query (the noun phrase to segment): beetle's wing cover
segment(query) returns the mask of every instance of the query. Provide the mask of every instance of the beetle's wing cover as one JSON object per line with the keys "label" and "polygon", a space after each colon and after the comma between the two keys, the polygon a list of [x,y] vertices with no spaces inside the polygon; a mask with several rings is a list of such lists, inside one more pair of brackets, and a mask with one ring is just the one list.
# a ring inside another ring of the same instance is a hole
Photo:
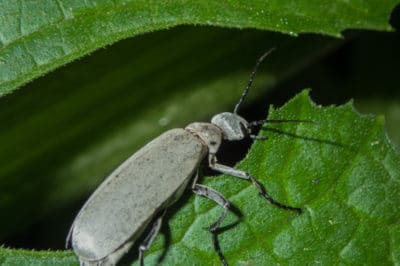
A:
{"label": "beetle's wing cover", "polygon": [[199,164],[206,154],[206,148],[194,135],[183,129],[173,129],[164,133],[149,143],[129,158],[112,173],[99,187],[89,199],[81,210],[74,222],[72,229],[72,246],[79,257],[88,260],[99,260],[112,253],[128,240],[135,239],[139,236],[157,211],[164,207],[173,197],[180,196],[175,193],[186,184],[195,172]]}

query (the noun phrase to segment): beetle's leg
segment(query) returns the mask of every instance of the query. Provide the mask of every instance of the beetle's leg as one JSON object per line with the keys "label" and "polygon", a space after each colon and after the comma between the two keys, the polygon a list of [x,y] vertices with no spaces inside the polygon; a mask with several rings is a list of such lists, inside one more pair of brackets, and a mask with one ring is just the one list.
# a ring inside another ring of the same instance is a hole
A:
{"label": "beetle's leg", "polygon": [[252,134],[249,134],[249,136],[251,139],[258,140],[266,140],[269,138],[265,136],[260,136]]}
{"label": "beetle's leg", "polygon": [[161,228],[162,222],[162,220],[166,212],[166,210],[163,211],[163,212],[157,219],[153,224],[151,231],[149,233],[141,244],[139,248],[139,256],[140,266],[144,266],[144,252],[147,251],[152,244],[155,239]]}
{"label": "beetle's leg", "polygon": [[217,221],[210,226],[209,229],[210,232],[215,232],[216,230],[225,218],[227,214],[227,212],[230,206],[229,201],[224,197],[220,193],[213,189],[204,185],[196,184],[193,188],[193,192],[198,195],[208,198],[208,199],[212,200],[222,207],[223,207],[223,212]]}
{"label": "beetle's leg", "polygon": [[65,243],[65,247],[67,250],[70,244],[72,233],[74,226],[74,222],[71,226],[71,228],[69,230]]}
{"label": "beetle's leg", "polygon": [[219,245],[217,237],[217,233],[216,231],[225,218],[230,205],[229,201],[221,194],[215,190],[206,186],[194,183],[192,187],[193,192],[198,195],[205,197],[215,202],[219,205],[223,207],[223,212],[216,222],[209,226],[208,230],[209,230],[212,236],[212,241],[215,249],[222,263],[226,266],[228,265]]}
{"label": "beetle's leg", "polygon": [[259,121],[253,121],[255,122],[251,122],[248,127],[245,128],[247,132],[247,134],[251,139],[256,140],[266,140],[269,138],[265,136],[260,136],[252,133],[253,131],[253,126],[255,125],[251,123],[257,122]]}
{"label": "beetle's leg", "polygon": [[273,199],[268,193],[262,184],[256,179],[249,174],[245,172],[235,168],[217,163],[217,160],[214,154],[210,154],[209,157],[209,167],[212,169],[221,173],[229,175],[250,181],[256,186],[259,191],[260,195],[262,195],[265,199],[271,203],[271,204],[283,209],[294,211],[300,213],[302,212],[301,208],[294,207],[286,205],[283,204]]}

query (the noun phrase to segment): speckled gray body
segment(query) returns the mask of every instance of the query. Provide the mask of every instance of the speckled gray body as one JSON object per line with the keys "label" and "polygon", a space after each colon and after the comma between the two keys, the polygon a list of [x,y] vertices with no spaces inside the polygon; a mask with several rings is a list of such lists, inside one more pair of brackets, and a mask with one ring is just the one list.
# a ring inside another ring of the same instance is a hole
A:
{"label": "speckled gray body", "polygon": [[[149,143],[129,158],[112,173],[100,186],[89,199],[78,214],[71,228],[70,235],[73,249],[78,256],[82,264],[94,265],[101,264],[114,264],[131,246],[158,212],[165,208],[179,198],[194,174],[199,164],[206,154],[207,148],[195,135],[183,129],[171,129]],[[114,254],[115,259],[111,254],[119,252],[123,254]]]}

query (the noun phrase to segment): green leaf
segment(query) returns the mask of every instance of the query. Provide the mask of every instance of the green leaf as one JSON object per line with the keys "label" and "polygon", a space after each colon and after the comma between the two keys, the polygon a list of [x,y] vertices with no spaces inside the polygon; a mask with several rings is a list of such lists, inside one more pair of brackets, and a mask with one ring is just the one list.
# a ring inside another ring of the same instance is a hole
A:
{"label": "green leaf", "polygon": [[32,265],[50,265],[54,266],[58,265],[62,266],[73,265],[77,265],[77,260],[70,252],[52,251],[39,251],[17,250],[10,249],[4,248],[0,248],[0,264],[9,266]]}
{"label": "green leaf", "polygon": [[[269,137],[268,141],[257,141],[250,150],[246,158],[238,167],[249,172],[260,180],[275,199],[286,204],[302,207],[304,212],[300,215],[271,206],[262,198],[257,196],[257,191],[252,184],[226,176],[209,179],[204,183],[223,193],[242,211],[243,217],[235,227],[222,233],[219,237],[221,248],[231,265],[275,265],[279,264],[306,265],[318,263],[322,265],[354,264],[375,265],[400,264],[400,234],[400,155],[392,146],[383,129],[383,118],[357,114],[350,103],[339,107],[332,106],[323,108],[314,104],[309,100],[307,92],[303,92],[279,109],[270,109],[270,119],[309,119],[316,123],[265,125],[261,135]],[[211,239],[204,228],[217,219],[222,210],[210,201],[197,197],[192,197],[190,203],[177,212],[169,224],[172,229],[172,243],[163,264],[168,265],[186,265],[192,261],[200,263],[205,261],[216,264],[219,260],[212,248]],[[155,262],[162,251],[163,246],[159,244],[151,250],[155,253],[148,254],[147,261],[150,265]],[[224,226],[237,220],[232,214]]]}
{"label": "green leaf", "polygon": [[391,30],[387,20],[397,0],[373,1],[329,1],[295,1],[287,2],[278,0],[260,1],[214,1],[210,0],[198,1],[104,1],[77,1],[69,0],[17,1],[9,0],[0,2],[0,95],[8,94],[23,84],[56,68],[93,51],[122,39],[149,32],[168,28],[179,25],[210,25],[227,27],[264,29],[291,34],[310,32],[338,36],[346,29],[360,29]]}
{"label": "green leaf", "polygon": [[[400,155],[392,146],[383,129],[383,118],[358,114],[351,105],[322,107],[311,102],[306,90],[279,109],[270,108],[269,119],[309,119],[315,123],[265,124],[260,134],[268,137],[268,141],[256,141],[246,157],[237,167],[249,172],[263,183],[273,198],[283,203],[303,208],[303,214],[298,214],[272,206],[263,197],[258,197],[256,187],[245,181],[226,176],[212,178],[206,177],[203,182],[224,194],[243,213],[241,219],[230,213],[223,226],[239,222],[219,235],[220,245],[230,265],[276,265],[280,264],[305,265],[318,263],[324,265],[350,264],[387,265],[400,263],[400,168]],[[210,234],[204,229],[221,215],[221,208],[208,200],[199,197],[191,196],[186,204],[180,203],[176,212],[170,210],[169,226],[171,230],[171,242],[166,248],[163,244],[164,237],[160,235],[151,250],[146,253],[146,265],[153,265],[167,248],[162,265],[190,265],[219,264],[218,258],[212,247]],[[27,254],[25,265],[31,265],[35,252]],[[5,261],[10,251],[2,249],[0,257]],[[46,265],[46,260],[35,264]],[[59,260],[54,256],[55,264]],[[68,251],[65,256],[72,255]]]}

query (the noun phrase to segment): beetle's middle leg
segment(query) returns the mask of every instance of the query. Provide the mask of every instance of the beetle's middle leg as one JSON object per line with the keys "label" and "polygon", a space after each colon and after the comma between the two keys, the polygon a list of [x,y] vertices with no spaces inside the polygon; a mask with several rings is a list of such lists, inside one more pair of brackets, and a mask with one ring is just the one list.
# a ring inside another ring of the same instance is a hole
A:
{"label": "beetle's middle leg", "polygon": [[166,210],[165,209],[162,213],[156,220],[153,224],[151,231],[150,231],[141,244],[139,248],[139,256],[140,266],[144,266],[144,252],[147,251],[154,241],[159,232],[161,228],[162,222],[162,220],[166,212]]}
{"label": "beetle's middle leg", "polygon": [[198,174],[197,174],[194,180],[192,187],[193,192],[198,195],[205,197],[212,200],[223,208],[223,212],[217,221],[210,225],[208,229],[212,236],[212,241],[215,249],[222,263],[226,266],[228,265],[219,245],[217,237],[217,230],[225,218],[229,209],[230,205],[229,201],[219,192],[209,187],[203,185],[197,184]]}
{"label": "beetle's middle leg", "polygon": [[256,186],[259,191],[260,195],[262,195],[267,201],[271,203],[271,204],[283,209],[294,211],[301,213],[302,209],[300,208],[289,206],[281,203],[272,198],[268,193],[262,184],[256,179],[249,174],[245,172],[235,168],[217,163],[217,160],[215,155],[210,153],[209,158],[209,167],[214,170],[218,172],[232,176],[250,181]]}

